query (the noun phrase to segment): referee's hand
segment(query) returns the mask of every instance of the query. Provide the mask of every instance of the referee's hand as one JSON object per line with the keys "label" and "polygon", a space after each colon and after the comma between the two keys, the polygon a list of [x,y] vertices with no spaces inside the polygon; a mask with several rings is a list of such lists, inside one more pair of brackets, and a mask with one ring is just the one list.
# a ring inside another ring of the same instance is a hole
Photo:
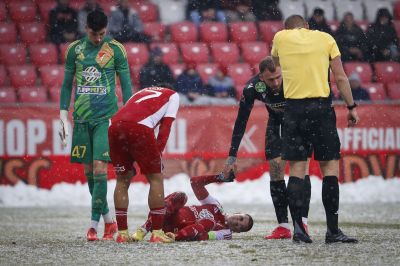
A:
{"label": "referee's hand", "polygon": [[347,117],[348,123],[348,127],[352,127],[358,124],[360,119],[356,111],[356,109],[351,109],[353,110],[349,110],[348,113]]}

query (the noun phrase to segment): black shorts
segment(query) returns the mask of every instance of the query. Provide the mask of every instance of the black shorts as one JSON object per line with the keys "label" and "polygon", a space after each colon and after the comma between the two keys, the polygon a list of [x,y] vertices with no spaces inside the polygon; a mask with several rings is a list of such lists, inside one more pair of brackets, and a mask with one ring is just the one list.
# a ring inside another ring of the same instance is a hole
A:
{"label": "black shorts", "polygon": [[[271,160],[282,156],[282,129],[281,124],[282,126],[282,122],[280,119],[276,119],[272,116],[270,116],[268,122],[266,131],[265,142],[265,156],[266,160]],[[308,145],[307,148],[307,157],[312,157],[312,145]]]}
{"label": "black shorts", "polygon": [[311,99],[287,100],[284,117],[282,133],[283,144],[283,159],[291,161],[303,161],[307,160],[308,146],[312,145],[314,153],[314,159],[320,161],[336,160],[340,158],[340,142],[337,131],[336,122],[336,115],[334,109],[331,105],[331,100],[326,98],[315,98]]}

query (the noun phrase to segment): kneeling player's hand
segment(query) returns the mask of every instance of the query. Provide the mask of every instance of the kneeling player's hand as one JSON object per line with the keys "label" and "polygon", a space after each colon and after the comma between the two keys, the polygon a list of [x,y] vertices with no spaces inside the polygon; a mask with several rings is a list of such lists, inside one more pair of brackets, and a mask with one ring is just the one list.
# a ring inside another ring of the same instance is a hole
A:
{"label": "kneeling player's hand", "polygon": [[66,110],[60,110],[60,120],[59,135],[61,139],[62,143],[62,147],[63,145],[64,149],[67,145],[67,138],[69,134],[68,123],[68,111]]}

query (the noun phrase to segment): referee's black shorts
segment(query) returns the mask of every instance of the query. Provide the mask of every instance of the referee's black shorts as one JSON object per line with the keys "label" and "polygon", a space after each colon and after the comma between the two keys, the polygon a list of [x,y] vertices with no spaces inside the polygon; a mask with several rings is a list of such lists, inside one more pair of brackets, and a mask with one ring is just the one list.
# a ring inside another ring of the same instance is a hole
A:
{"label": "referee's black shorts", "polygon": [[[272,116],[270,116],[268,122],[266,131],[265,142],[265,154],[266,160],[271,160],[280,157],[282,157],[282,131],[282,119],[277,119]],[[307,147],[307,157],[312,157],[312,153],[313,151],[312,146],[310,143]]]}
{"label": "referee's black shorts", "polygon": [[336,115],[334,109],[331,104],[331,100],[327,98],[307,98],[309,99],[287,100],[285,109],[282,133],[283,144],[282,151],[282,158],[286,160],[295,161],[303,161],[307,160],[308,154],[308,148],[311,143],[314,153],[314,159],[320,161],[336,160],[340,158],[340,142],[337,131],[336,122]]}

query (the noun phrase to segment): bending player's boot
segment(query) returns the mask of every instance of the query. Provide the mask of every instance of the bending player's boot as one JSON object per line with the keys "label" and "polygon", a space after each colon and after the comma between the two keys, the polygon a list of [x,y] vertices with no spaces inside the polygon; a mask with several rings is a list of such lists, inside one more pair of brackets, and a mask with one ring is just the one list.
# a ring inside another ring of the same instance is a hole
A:
{"label": "bending player's boot", "polygon": [[158,243],[171,243],[175,240],[165,234],[163,231],[164,230],[153,230],[152,233],[151,237],[149,242]]}
{"label": "bending player's boot", "polygon": [[118,234],[116,240],[117,243],[126,243],[131,241],[131,239],[130,239],[128,230],[121,230],[123,231],[118,231]]}
{"label": "bending player's boot", "polygon": [[270,235],[265,236],[265,239],[269,240],[276,239],[290,239],[292,235],[290,229],[288,229],[282,226],[279,226],[275,228]]}
{"label": "bending player's boot", "polygon": [[111,223],[105,223],[104,231],[104,235],[102,239],[105,240],[113,240],[114,238],[114,234],[117,233],[117,223],[115,222]]}
{"label": "bending player's boot", "polygon": [[345,243],[357,243],[358,241],[357,239],[346,236],[343,232],[339,229],[337,234],[333,234],[328,230],[326,234],[325,243],[329,244],[330,243],[340,242]]}
{"label": "bending player's boot", "polygon": [[146,236],[147,232],[143,231],[146,230],[142,228],[138,228],[132,235],[132,240],[137,241],[143,241],[145,236]]}
{"label": "bending player's boot", "polygon": [[90,228],[87,233],[87,241],[96,241],[98,240],[97,236],[97,232],[94,228]]}
{"label": "bending player's boot", "polygon": [[305,229],[304,230],[303,224],[299,225],[296,221],[295,224],[293,238],[293,242],[298,243],[302,242],[307,243],[312,243],[312,241]]}

